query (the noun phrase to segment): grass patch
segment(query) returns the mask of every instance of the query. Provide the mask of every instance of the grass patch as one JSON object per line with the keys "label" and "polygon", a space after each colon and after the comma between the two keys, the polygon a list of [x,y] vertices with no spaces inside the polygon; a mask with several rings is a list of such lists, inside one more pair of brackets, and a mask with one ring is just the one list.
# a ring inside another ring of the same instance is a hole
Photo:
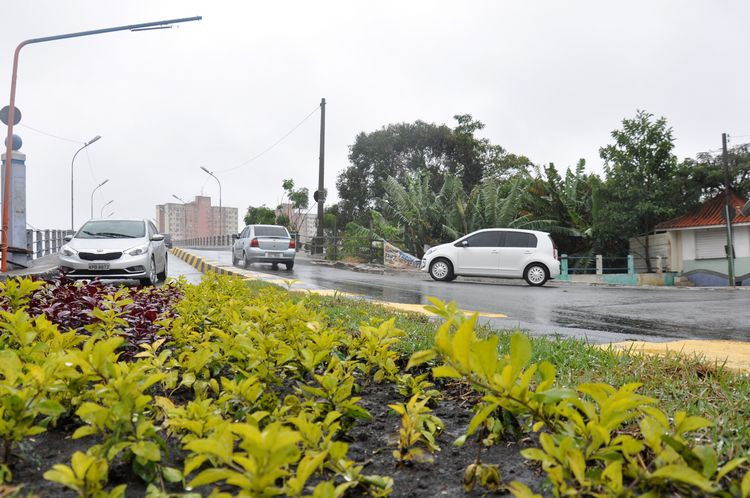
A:
{"label": "grass patch", "polygon": [[[546,360],[555,365],[561,384],[570,387],[586,382],[605,382],[616,386],[634,382],[643,383],[640,393],[660,399],[662,408],[671,413],[682,409],[693,415],[700,415],[713,421],[715,425],[704,434],[713,441],[718,452],[727,459],[746,454],[750,449],[750,375],[734,371],[712,363],[698,356],[671,354],[662,356],[600,348],[578,339],[546,337],[533,337],[533,362]],[[335,324],[351,329],[357,329],[359,325],[372,319],[387,319],[396,316],[396,325],[408,334],[395,348],[406,357],[417,351],[432,347],[437,322],[428,317],[414,313],[396,311],[367,301],[342,297],[309,296],[309,305],[326,313]],[[497,334],[501,336],[499,352],[506,355],[512,330],[495,330],[483,324],[477,331],[478,335]]]}

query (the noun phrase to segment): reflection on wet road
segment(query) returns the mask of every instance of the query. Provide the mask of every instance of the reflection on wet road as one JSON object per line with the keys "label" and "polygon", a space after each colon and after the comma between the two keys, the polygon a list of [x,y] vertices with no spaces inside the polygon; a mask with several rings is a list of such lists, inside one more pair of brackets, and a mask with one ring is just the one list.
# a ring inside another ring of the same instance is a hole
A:
{"label": "reflection on wet road", "polygon": [[[252,270],[277,275],[281,278],[295,278],[319,287],[363,295],[380,300],[414,304],[427,303],[427,296],[434,296],[446,301],[455,300],[461,308],[486,312],[508,314],[508,319],[490,319],[494,326],[506,328],[515,327],[526,329],[533,333],[585,337],[594,342],[605,342],[631,339],[666,340],[670,338],[702,338],[750,341],[750,294],[747,290],[622,288],[549,283],[543,288],[531,288],[521,281],[484,279],[480,281],[470,281],[460,278],[451,283],[435,282],[423,273],[395,273],[386,275],[363,273],[312,264],[303,257],[298,257],[293,271],[273,270],[270,265],[253,265]],[[195,253],[231,266],[229,251],[194,251]]]}

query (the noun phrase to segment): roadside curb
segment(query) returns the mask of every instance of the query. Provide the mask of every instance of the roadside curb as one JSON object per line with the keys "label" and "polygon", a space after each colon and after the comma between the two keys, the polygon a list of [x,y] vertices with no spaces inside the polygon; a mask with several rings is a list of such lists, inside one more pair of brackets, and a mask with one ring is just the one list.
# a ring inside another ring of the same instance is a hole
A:
{"label": "roadside curb", "polygon": [[175,256],[202,273],[212,272],[217,274],[235,276],[243,278],[248,278],[247,276],[237,271],[207,262],[202,258],[179,248],[171,248],[170,252]]}

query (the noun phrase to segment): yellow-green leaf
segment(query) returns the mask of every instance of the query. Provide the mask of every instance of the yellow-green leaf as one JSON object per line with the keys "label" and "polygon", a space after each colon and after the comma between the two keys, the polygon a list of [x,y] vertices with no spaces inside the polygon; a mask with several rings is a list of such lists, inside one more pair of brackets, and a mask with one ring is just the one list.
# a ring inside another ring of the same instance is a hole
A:
{"label": "yellow-green leaf", "polygon": [[694,486],[706,492],[711,492],[715,490],[711,482],[696,471],[685,465],[680,465],[675,464],[663,466],[659,468],[650,475],[651,478],[671,480],[680,482]]}
{"label": "yellow-green leaf", "polygon": [[416,366],[420,365],[433,359],[436,357],[437,353],[434,349],[429,349],[427,350],[419,351],[413,354],[410,358],[406,368],[408,370]]}

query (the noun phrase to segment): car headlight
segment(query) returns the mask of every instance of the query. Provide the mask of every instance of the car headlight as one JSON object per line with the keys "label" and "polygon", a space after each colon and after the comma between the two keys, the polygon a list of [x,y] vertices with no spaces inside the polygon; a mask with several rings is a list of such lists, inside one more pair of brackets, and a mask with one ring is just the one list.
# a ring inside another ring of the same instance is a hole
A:
{"label": "car headlight", "polygon": [[62,255],[69,257],[73,256],[78,253],[77,252],[67,245],[65,245],[61,247],[60,252]]}
{"label": "car headlight", "polygon": [[129,255],[134,256],[145,254],[148,252],[148,245],[140,245],[142,246],[137,246],[133,248],[126,250],[125,253]]}

